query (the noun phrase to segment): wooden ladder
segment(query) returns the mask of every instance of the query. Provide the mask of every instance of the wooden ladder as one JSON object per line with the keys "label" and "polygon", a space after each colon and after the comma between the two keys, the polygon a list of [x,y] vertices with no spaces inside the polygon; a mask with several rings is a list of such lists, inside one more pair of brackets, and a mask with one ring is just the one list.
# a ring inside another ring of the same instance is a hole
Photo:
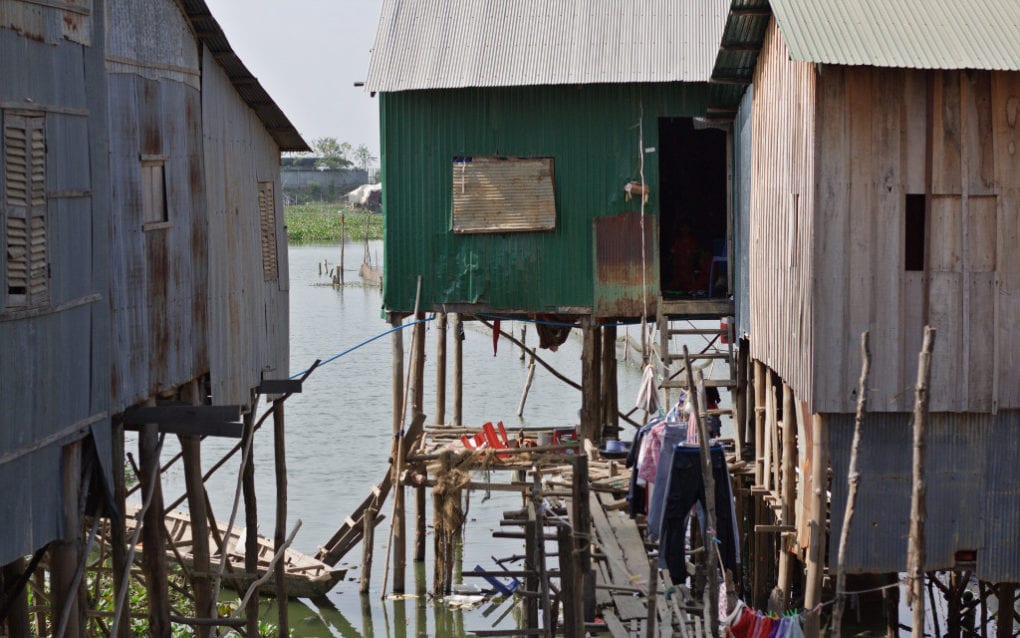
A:
{"label": "wooden ladder", "polygon": [[[682,352],[671,352],[672,337],[682,335],[701,335],[710,338],[716,336],[727,341],[720,347],[718,340],[715,348],[699,352],[690,352],[690,358],[693,367],[698,361],[717,360],[725,362],[726,377],[705,378],[704,387],[729,388],[732,392],[737,386],[737,368],[734,350],[735,331],[732,321],[726,328],[720,327],[715,328],[673,327],[678,319],[664,314],[660,311],[657,315],[657,328],[659,335],[658,360],[660,377],[664,381],[659,385],[666,390],[665,397],[668,408],[672,401],[670,389],[686,389],[687,384]],[[728,409],[705,410],[703,406],[703,415],[732,415],[732,410]],[[674,370],[674,363],[679,361],[680,365]],[[706,405],[702,397],[701,406]]]}

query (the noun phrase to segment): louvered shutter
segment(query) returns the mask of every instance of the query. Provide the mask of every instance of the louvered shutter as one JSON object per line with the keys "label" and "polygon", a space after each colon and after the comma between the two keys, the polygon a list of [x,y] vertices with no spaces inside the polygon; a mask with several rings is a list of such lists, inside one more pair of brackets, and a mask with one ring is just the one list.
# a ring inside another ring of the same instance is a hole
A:
{"label": "louvered shutter", "polygon": [[46,221],[45,117],[7,115],[4,119],[4,151],[6,259],[7,306],[37,305],[48,302],[47,225]]}
{"label": "louvered shutter", "polygon": [[275,207],[273,182],[266,181],[258,183],[258,202],[260,219],[263,269],[265,282],[277,281],[278,277]]}

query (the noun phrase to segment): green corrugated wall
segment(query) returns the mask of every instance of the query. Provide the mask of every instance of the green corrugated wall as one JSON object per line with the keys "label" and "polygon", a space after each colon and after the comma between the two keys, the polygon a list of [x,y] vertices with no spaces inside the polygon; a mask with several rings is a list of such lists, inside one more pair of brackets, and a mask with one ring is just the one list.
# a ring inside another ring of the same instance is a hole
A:
{"label": "green corrugated wall", "polygon": [[[645,148],[658,146],[658,117],[702,116],[707,103],[708,85],[678,83],[454,89],[380,94],[381,156],[385,224],[384,309],[391,311],[413,311],[417,276],[423,277],[422,306],[428,310],[444,303],[479,303],[492,309],[538,312],[566,306],[589,307],[593,302],[592,218],[640,208],[639,200],[625,201],[623,187],[629,180],[639,180],[639,120],[643,111]],[[549,156],[555,158],[556,231],[455,236],[451,229],[453,157],[482,155]],[[652,194],[645,213],[657,215],[658,153],[648,153],[645,162],[645,177]]]}

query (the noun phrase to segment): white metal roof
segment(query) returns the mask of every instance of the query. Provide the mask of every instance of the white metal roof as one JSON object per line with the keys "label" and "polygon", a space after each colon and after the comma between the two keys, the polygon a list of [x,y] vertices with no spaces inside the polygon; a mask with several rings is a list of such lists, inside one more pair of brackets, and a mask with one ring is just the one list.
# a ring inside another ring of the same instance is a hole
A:
{"label": "white metal roof", "polygon": [[791,56],[795,60],[821,63],[909,68],[1010,70],[1020,70],[1020,1],[1009,0],[771,0],[772,7]]}
{"label": "white metal roof", "polygon": [[384,0],[366,86],[368,90],[390,92],[416,89],[571,84],[707,81],[711,74],[728,9],[726,0]]}

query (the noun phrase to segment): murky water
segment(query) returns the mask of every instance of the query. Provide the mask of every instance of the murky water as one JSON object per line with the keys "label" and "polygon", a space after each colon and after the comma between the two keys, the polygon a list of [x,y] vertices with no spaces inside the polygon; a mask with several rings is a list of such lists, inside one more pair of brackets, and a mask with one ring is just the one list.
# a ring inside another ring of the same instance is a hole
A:
{"label": "murky water", "polygon": [[[389,334],[316,370],[304,384],[304,391],[286,402],[287,454],[289,490],[288,529],[302,521],[294,547],[313,555],[386,473],[391,440],[391,351]],[[294,601],[290,608],[291,625],[296,636],[354,636],[461,635],[471,630],[516,626],[511,604],[487,605],[468,611],[454,611],[425,597],[381,601],[388,524],[382,523],[377,532],[371,594],[363,598],[358,593],[360,546],[345,557],[348,575],[328,596],[328,602]],[[338,246],[298,246],[290,248],[291,373],[304,370],[316,359],[324,359],[370,339],[390,328],[381,315],[380,289],[361,286],[357,271],[363,249],[356,243],[346,247],[346,287],[336,290],[317,266],[327,260],[331,268],[339,258]],[[519,349],[502,340],[494,357],[490,332],[478,323],[467,323],[464,345],[464,424],[475,425],[500,419],[508,426],[575,426],[581,394],[539,366],[521,419],[515,415],[528,370]],[[503,511],[521,506],[517,494],[493,493],[490,499],[477,492],[471,498],[463,563],[468,570],[477,564],[495,570],[493,559],[520,553],[522,541],[491,538]],[[254,455],[261,535],[273,536],[275,488],[271,426],[257,433]],[[215,514],[221,522],[229,519],[237,480],[236,461],[221,468],[207,483]],[[540,355],[566,377],[580,381],[581,345],[578,333],[556,352],[540,351]],[[426,415],[435,414],[435,324],[428,324],[426,362]],[[627,412],[637,393],[641,370],[624,364],[619,371],[620,407]],[[407,591],[412,593],[431,587],[431,562],[422,568],[409,561]],[[203,444],[203,463],[207,468],[236,442],[210,439]],[[168,502],[182,492],[183,481],[178,468],[169,474],[163,488]],[[263,608],[266,621],[275,622],[275,609],[268,600]],[[637,326],[619,330],[620,335],[640,336]],[[503,322],[518,336],[522,323]],[[528,327],[528,343],[538,343],[533,327]],[[174,453],[169,437],[163,459]],[[374,242],[370,250],[381,255],[381,242]],[[410,333],[405,331],[405,354],[409,352]],[[624,425],[624,438],[629,438],[634,428]],[[427,560],[433,557],[429,538]],[[243,506],[237,516],[243,525]],[[522,567],[507,563],[509,570]]]}

